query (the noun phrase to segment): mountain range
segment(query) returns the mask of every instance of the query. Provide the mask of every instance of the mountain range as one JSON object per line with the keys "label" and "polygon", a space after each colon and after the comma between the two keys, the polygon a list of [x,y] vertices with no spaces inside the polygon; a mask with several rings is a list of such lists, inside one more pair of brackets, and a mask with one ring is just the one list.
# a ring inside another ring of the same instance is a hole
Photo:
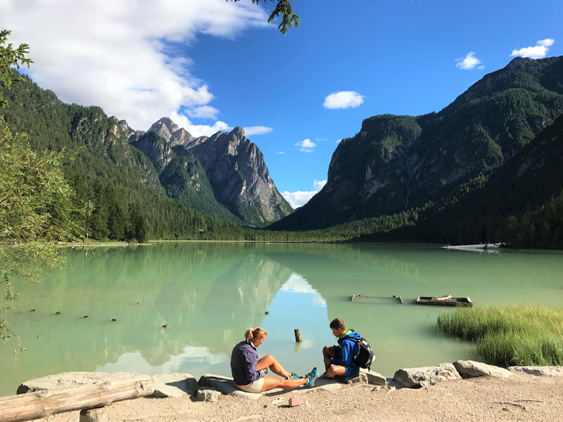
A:
{"label": "mountain range", "polygon": [[328,171],[328,180],[324,188],[303,207],[270,227],[277,230],[307,230],[324,228],[347,222],[396,213],[423,206],[430,201],[436,201],[451,194],[459,187],[481,174],[488,174],[493,170],[503,166],[563,112],[563,57],[538,60],[515,58],[505,68],[487,75],[440,112],[419,116],[378,115],[365,119],[358,134],[342,140],[333,155]]}
{"label": "mountain range", "polygon": [[43,90],[29,79],[2,93],[11,106],[0,111],[13,131],[29,133],[29,145],[39,153],[66,150],[70,159],[64,164],[65,175],[76,192],[75,208],[89,208],[93,211],[80,224],[86,227],[86,236],[98,239],[187,239],[308,241],[393,240],[444,243],[506,242],[521,247],[563,248],[563,56],[539,60],[516,58],[505,67],[482,78],[440,112],[417,116],[377,115],[364,120],[357,135],[342,140],[331,158],[326,186],[303,207],[294,212],[276,189],[259,148],[248,140],[240,127],[208,137],[195,137],[168,118],[159,119],[146,131],[130,128],[126,121],[107,116],[101,108],[62,103],[52,91]]}
{"label": "mountain range", "polygon": [[127,133],[130,144],[148,157],[159,174],[160,181],[168,196],[180,203],[208,215],[214,215],[224,221],[230,221],[254,227],[262,227],[288,215],[294,210],[279,193],[270,176],[262,154],[258,147],[247,139],[242,128],[236,126],[230,133],[218,132],[210,137],[193,137],[184,129],[178,127],[170,118],[161,118],[146,132],[132,130],[125,121],[120,121],[119,126]]}

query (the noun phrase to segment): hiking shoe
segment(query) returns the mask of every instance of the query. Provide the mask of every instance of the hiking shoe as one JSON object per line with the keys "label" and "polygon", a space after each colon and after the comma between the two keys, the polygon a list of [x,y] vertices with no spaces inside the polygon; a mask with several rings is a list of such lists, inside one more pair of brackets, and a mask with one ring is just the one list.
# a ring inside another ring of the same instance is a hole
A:
{"label": "hiking shoe", "polygon": [[306,387],[310,387],[314,386],[314,382],[315,380],[318,376],[318,371],[316,367],[308,374],[308,381],[305,385]]}

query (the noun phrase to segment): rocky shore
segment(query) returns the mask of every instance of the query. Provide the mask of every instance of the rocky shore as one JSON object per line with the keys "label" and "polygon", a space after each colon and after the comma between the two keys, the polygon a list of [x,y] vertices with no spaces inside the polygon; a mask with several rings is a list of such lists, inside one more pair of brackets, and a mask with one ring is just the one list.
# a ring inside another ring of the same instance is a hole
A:
{"label": "rocky shore", "polygon": [[[430,367],[399,369],[392,378],[386,378],[374,372],[364,371],[357,377],[337,381],[319,378],[313,388],[300,388],[288,391],[276,390],[260,394],[245,393],[237,389],[230,378],[213,375],[204,375],[198,380],[188,374],[154,375],[155,391],[150,397],[113,403],[97,412],[93,421],[214,421],[271,420],[290,421],[311,419],[318,420],[434,421],[545,420],[558,420],[563,413],[563,367],[512,367],[505,369],[470,361],[458,361]],[[126,373],[83,373],[71,372],[27,381],[18,387],[18,394],[100,382],[138,375]],[[42,420],[51,422],[76,421],[80,419],[79,412],[70,412],[51,416]]]}

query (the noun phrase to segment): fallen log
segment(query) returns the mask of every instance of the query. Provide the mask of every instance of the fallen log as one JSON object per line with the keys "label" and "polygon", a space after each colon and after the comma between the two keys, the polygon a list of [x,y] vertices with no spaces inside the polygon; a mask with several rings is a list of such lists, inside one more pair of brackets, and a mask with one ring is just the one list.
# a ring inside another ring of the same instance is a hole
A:
{"label": "fallen log", "polygon": [[148,396],[154,393],[154,383],[151,376],[140,376],[135,378],[118,379],[106,382],[55,389],[4,397],[0,397],[0,422],[18,422],[44,418],[59,413],[106,406],[114,402]]}

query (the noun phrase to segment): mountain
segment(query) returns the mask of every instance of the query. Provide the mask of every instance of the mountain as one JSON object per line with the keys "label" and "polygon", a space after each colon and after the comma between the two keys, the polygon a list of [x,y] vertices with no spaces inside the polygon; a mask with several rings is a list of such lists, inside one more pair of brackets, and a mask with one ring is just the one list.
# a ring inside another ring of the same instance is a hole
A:
{"label": "mountain", "polygon": [[[503,242],[511,244],[516,241],[516,247],[559,249],[563,247],[563,170],[563,113],[553,123],[541,132],[502,166],[494,170],[481,186],[471,191],[448,205],[427,213],[420,218],[417,225],[389,233],[390,237],[451,244],[487,242]],[[523,239],[517,240],[519,235],[523,235]],[[521,219],[516,225],[515,218]]]}
{"label": "mountain", "polygon": [[[207,216],[180,204],[167,196],[159,177],[169,180],[169,175],[158,172],[149,158],[138,149],[129,144],[127,134],[142,137],[144,133],[134,131],[123,121],[107,116],[100,107],[85,107],[74,104],[65,104],[51,91],[42,89],[26,77],[26,81],[14,84],[11,90],[3,90],[2,95],[9,101],[9,107],[0,110],[0,116],[6,120],[12,131],[27,133],[30,147],[40,155],[50,152],[66,151],[70,159],[64,165],[65,176],[76,192],[75,208],[92,208],[92,214],[83,221],[75,221],[86,228],[85,236],[101,239],[109,238],[117,240],[137,238],[142,235],[154,239],[205,239],[244,238],[243,231],[232,224],[226,224],[214,217]],[[185,157],[180,153],[176,161],[182,169],[174,172],[176,178],[189,177],[190,171],[199,165],[199,172],[203,174],[201,167],[193,157]],[[167,188],[175,183],[168,181]]]}
{"label": "mountain", "polygon": [[[131,145],[143,152],[151,161],[160,175],[160,180],[170,197],[201,212],[216,216],[225,221],[239,220],[250,226],[262,227],[290,214],[293,210],[277,190],[270,176],[262,154],[258,147],[247,139],[242,128],[237,127],[229,133],[219,132],[210,137],[193,137],[184,129],[178,127],[170,118],[162,118],[153,124],[145,134],[128,129],[127,131]],[[209,209],[211,205],[204,209],[200,204],[203,200],[207,204],[213,204],[213,215]],[[230,218],[218,212],[219,207],[224,207]],[[122,127],[128,128],[125,122]]]}
{"label": "mountain", "polygon": [[324,228],[349,221],[394,214],[438,200],[482,173],[488,173],[504,164],[558,117],[563,111],[563,57],[538,60],[515,58],[503,69],[487,75],[440,112],[415,117],[409,116],[382,115],[371,117],[363,121],[360,132],[353,137],[342,140],[333,155],[328,172],[328,181],[324,188],[304,206],[270,227],[277,230],[300,230]]}
{"label": "mountain", "polygon": [[156,122],[149,130],[137,137],[138,132],[129,135],[129,139],[138,139],[131,142],[131,146],[140,151],[150,160],[157,172],[161,186],[165,189],[166,195],[180,204],[187,206],[206,215],[214,216],[225,222],[231,222],[237,224],[242,224],[241,220],[236,217],[215,199],[214,192],[198,159],[189,151],[180,145],[173,146],[173,142],[167,141],[160,133],[170,138],[170,134],[159,128],[155,131]]}

